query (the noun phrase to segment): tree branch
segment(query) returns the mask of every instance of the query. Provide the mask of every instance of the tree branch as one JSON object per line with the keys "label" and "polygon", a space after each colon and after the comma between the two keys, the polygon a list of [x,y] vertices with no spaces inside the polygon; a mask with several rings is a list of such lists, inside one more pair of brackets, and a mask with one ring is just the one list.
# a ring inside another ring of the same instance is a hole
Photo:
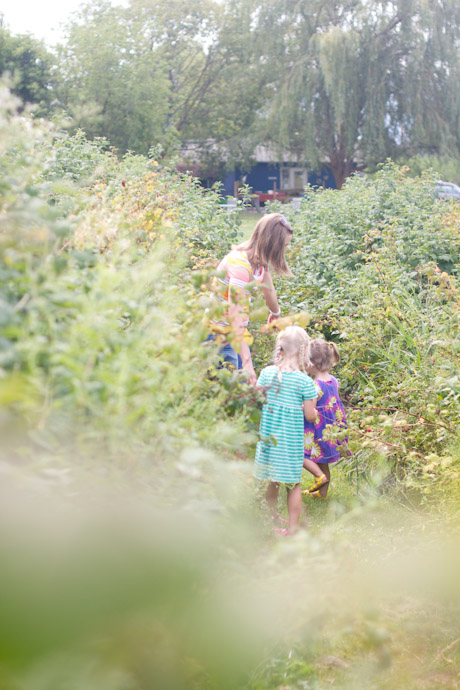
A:
{"label": "tree branch", "polygon": [[385,28],[384,28],[379,32],[375,34],[375,38],[378,40],[380,37],[384,36],[394,29],[398,24],[402,22],[402,17],[398,14],[389,22]]}

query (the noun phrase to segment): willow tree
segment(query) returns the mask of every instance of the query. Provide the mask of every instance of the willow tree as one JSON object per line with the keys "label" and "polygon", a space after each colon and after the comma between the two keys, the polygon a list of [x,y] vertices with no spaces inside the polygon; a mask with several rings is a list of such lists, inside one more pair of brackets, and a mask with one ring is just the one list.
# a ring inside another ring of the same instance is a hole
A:
{"label": "willow tree", "polygon": [[260,3],[255,0],[254,9],[261,56],[266,67],[267,87],[267,102],[262,122],[266,138],[281,151],[288,150],[311,166],[330,167],[339,188],[350,173],[399,154],[458,152],[460,111],[458,86],[459,70],[460,8],[454,0],[431,2],[424,0],[351,0],[339,2],[335,0],[270,0]]}

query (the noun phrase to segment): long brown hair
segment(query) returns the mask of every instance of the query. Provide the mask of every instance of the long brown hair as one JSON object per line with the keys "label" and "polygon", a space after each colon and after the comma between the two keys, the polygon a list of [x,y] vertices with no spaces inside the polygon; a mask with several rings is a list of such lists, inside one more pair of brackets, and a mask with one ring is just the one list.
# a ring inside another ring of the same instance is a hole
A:
{"label": "long brown hair", "polygon": [[245,250],[247,253],[249,261],[254,268],[262,267],[267,268],[270,263],[276,273],[293,276],[285,260],[285,251],[288,237],[293,235],[292,227],[283,215],[279,213],[272,213],[264,216],[259,220],[249,240],[238,246],[238,249]]}

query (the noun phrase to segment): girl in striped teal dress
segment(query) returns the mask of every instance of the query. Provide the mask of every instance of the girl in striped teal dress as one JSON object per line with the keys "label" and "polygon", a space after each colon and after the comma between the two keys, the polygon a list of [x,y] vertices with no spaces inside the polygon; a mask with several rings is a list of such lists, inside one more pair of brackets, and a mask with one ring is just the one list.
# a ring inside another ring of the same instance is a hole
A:
{"label": "girl in striped teal dress", "polygon": [[308,356],[309,337],[303,329],[297,326],[290,326],[278,335],[275,353],[275,365],[269,366],[263,369],[256,384],[266,391],[266,402],[263,406],[259,432],[261,437],[256,450],[254,476],[259,479],[269,481],[266,493],[266,499],[275,522],[279,524],[280,518],[277,512],[277,503],[280,483],[285,484],[287,489],[288,529],[276,529],[286,536],[297,532],[302,505],[301,487],[300,486],[304,456],[304,416],[311,421],[316,420],[316,408],[317,392],[313,382],[306,372],[309,363]]}

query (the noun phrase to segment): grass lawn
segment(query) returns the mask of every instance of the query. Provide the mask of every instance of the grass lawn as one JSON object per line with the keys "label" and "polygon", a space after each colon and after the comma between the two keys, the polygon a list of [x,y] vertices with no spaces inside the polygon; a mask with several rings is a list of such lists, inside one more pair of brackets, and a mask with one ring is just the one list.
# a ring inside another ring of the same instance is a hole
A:
{"label": "grass lawn", "polygon": [[242,222],[241,226],[241,230],[243,234],[243,239],[246,240],[250,237],[258,221],[262,216],[262,214],[255,211],[240,211],[240,217]]}

